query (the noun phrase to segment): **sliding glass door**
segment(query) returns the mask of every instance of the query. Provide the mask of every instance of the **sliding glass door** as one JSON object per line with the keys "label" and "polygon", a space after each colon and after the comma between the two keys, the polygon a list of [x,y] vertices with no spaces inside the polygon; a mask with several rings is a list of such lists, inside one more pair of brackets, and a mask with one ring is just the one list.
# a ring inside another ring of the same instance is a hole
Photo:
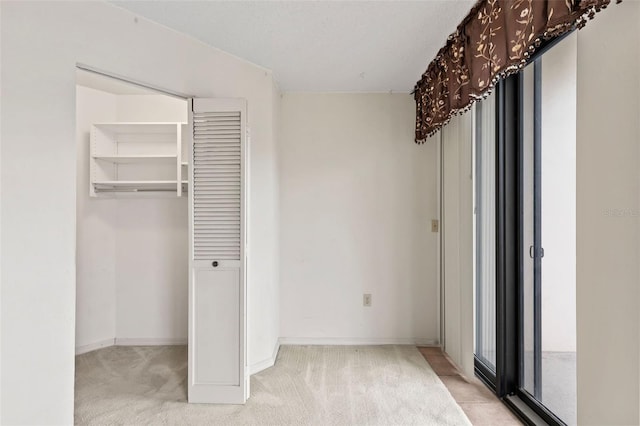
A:
{"label": "sliding glass door", "polygon": [[576,424],[576,172],[576,49],[575,36],[569,36],[522,71],[522,130],[520,170],[521,174],[521,251],[522,319],[521,323],[522,383],[524,391],[567,424]]}
{"label": "sliding glass door", "polygon": [[553,45],[547,45],[522,71],[499,82],[492,96],[476,104],[475,263],[476,331],[475,362],[476,374],[516,411],[523,415],[523,403],[549,424],[576,424],[576,255],[576,36],[571,34]]}
{"label": "sliding glass door", "polygon": [[520,319],[522,330],[520,351],[522,358],[521,382],[525,390],[537,400],[541,400],[542,389],[541,383],[541,270],[542,250],[540,228],[541,219],[540,186],[540,92],[539,81],[540,59],[525,68],[522,72],[522,121],[523,129],[522,133],[520,166],[521,188],[520,208],[522,216],[520,241],[521,263],[521,286],[522,290]]}

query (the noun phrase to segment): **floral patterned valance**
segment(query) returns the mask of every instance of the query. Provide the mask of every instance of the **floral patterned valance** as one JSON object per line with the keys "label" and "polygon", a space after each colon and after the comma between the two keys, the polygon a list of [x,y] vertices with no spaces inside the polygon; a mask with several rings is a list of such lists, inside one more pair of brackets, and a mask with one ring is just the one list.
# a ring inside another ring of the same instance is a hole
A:
{"label": "floral patterned valance", "polygon": [[447,123],[452,116],[468,109],[473,102],[487,95],[498,80],[521,69],[542,41],[552,39],[576,28],[580,28],[599,11],[607,6],[611,0],[479,0],[439,52],[416,85],[414,93],[417,106],[416,133],[416,142],[421,143]]}

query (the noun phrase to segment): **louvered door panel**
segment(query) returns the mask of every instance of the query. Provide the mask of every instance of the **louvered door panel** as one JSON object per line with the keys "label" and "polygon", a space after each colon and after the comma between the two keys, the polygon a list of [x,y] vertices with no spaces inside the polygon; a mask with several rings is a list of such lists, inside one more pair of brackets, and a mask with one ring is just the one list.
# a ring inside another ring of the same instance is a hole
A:
{"label": "louvered door panel", "polygon": [[190,149],[190,230],[189,335],[189,371],[188,398],[190,402],[205,403],[244,403],[249,392],[248,377],[246,373],[246,331],[245,310],[246,300],[245,265],[245,164],[246,104],[243,100],[193,99],[190,115],[192,134]]}
{"label": "louvered door panel", "polygon": [[240,217],[241,213],[241,134],[242,130],[240,112],[217,112],[193,113],[194,139],[193,152],[194,176],[193,180],[194,202],[193,216],[194,220],[194,260],[207,260],[212,258],[218,260],[240,260],[241,247]]}

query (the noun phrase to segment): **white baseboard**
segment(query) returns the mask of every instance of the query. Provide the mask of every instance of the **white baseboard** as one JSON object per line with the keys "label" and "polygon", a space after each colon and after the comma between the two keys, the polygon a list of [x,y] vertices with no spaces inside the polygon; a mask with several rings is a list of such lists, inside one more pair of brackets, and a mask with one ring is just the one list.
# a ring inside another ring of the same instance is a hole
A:
{"label": "white baseboard", "polygon": [[90,352],[99,349],[106,347],[112,346],[116,343],[114,338],[109,338],[111,339],[106,339],[96,342],[89,344],[84,345],[76,346],[75,350],[75,354],[78,355]]}
{"label": "white baseboard", "polygon": [[[420,338],[319,338],[297,337],[281,337],[276,343],[271,356],[248,367],[248,374],[252,375],[271,367],[274,365],[281,345],[405,345],[428,346],[439,346],[437,340]],[[187,338],[112,338],[85,345],[77,346],[75,351],[76,355],[82,354],[106,347],[113,346],[152,346],[187,345]]]}
{"label": "white baseboard", "polygon": [[437,339],[416,339],[415,342],[414,342],[416,346],[425,347],[442,347]]}
{"label": "white baseboard", "polygon": [[278,340],[275,345],[271,357],[268,358],[256,363],[250,365],[248,369],[248,375],[252,375],[271,367],[274,365],[280,348],[280,341]]}
{"label": "white baseboard", "polygon": [[77,346],[75,350],[75,354],[78,355],[93,351],[99,349],[111,346],[162,346],[183,345],[187,344],[187,338],[109,338],[111,339],[106,339],[86,345]]}
{"label": "white baseboard", "polygon": [[182,345],[186,345],[188,342],[187,338],[115,338],[115,346],[161,346]]}
{"label": "white baseboard", "polygon": [[280,345],[406,345],[429,346],[438,346],[438,341],[434,339],[418,338],[348,338],[304,337],[280,337]]}

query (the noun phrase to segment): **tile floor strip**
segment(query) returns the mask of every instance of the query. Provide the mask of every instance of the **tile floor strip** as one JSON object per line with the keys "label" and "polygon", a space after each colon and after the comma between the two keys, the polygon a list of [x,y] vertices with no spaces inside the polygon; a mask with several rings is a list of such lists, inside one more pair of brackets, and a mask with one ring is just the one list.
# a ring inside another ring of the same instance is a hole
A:
{"label": "tile floor strip", "polygon": [[464,377],[444,354],[440,348],[432,347],[418,347],[420,352],[445,385],[455,400],[460,406],[474,426],[511,426],[522,425],[518,418],[483,384],[476,378],[468,379]]}

